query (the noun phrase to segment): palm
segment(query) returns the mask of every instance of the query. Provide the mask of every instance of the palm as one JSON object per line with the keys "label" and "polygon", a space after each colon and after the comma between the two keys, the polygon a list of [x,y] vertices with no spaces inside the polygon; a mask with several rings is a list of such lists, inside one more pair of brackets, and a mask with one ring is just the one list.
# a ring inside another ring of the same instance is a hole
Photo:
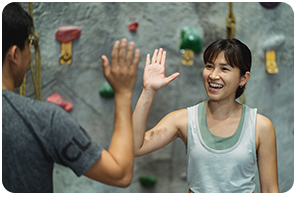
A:
{"label": "palm", "polygon": [[146,88],[150,88],[154,90],[158,90],[168,84],[166,81],[165,75],[164,72],[164,66],[157,64],[152,64],[154,65],[149,65],[145,67],[144,74],[144,87]]}
{"label": "palm", "polygon": [[175,73],[169,77],[165,77],[165,66],[166,52],[161,49],[159,51],[157,50],[154,51],[154,54],[152,58],[152,64],[150,64],[150,56],[149,54],[147,55],[146,64],[144,71],[143,84],[144,82],[144,88],[151,89],[155,91],[156,91],[167,85],[170,82],[176,78],[179,74],[180,73]]}

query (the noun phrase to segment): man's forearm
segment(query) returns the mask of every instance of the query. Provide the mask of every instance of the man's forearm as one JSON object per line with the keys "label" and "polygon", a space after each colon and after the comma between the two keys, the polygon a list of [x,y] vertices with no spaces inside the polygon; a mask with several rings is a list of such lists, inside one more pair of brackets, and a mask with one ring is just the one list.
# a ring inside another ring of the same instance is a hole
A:
{"label": "man's forearm", "polygon": [[114,158],[117,163],[121,166],[126,168],[126,171],[133,171],[133,161],[134,157],[133,144],[133,136],[132,121],[131,116],[132,108],[131,104],[132,94],[115,94],[115,115],[114,130],[109,148],[108,150]]}

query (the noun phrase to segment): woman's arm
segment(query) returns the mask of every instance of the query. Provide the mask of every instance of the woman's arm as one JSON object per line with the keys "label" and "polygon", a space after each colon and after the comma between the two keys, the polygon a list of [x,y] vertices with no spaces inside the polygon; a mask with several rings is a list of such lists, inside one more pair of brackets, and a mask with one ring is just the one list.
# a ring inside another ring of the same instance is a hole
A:
{"label": "woman's arm", "polygon": [[186,145],[186,136],[187,134],[185,130],[187,130],[187,117],[188,119],[187,109],[183,109],[181,110],[175,111],[170,113],[163,118],[156,126],[148,131],[147,131],[144,135],[142,131],[140,135],[141,135],[145,136],[142,138],[142,145],[137,149],[135,149],[135,156],[141,156],[155,151],[165,146],[177,138],[181,138]]}
{"label": "woman's arm", "polygon": [[[164,138],[163,135],[167,135],[161,131],[165,129],[165,128],[169,129],[169,126],[174,126],[170,123],[170,119],[174,117],[172,114],[166,117],[156,126],[154,128],[147,132],[146,137],[145,136],[147,118],[153,101],[156,93],[158,90],[165,86],[179,75],[179,73],[175,73],[169,77],[165,77],[165,70],[166,52],[161,49],[155,50],[152,58],[152,62],[150,62],[150,54],[147,54],[146,63],[144,71],[143,82],[144,87],[141,95],[138,101],[134,112],[132,117],[133,119],[134,146],[135,155],[138,156],[143,155],[151,152],[158,147],[162,148],[162,144],[168,143],[175,139],[173,134],[176,132],[174,127],[167,133],[168,137]],[[148,146],[147,151],[145,148],[142,154],[140,150],[143,146],[145,147],[145,142],[148,143],[150,138],[154,141],[163,142],[153,146],[146,145]],[[157,141],[158,137],[161,139]],[[163,138],[166,140],[160,140]]]}
{"label": "woman's arm", "polygon": [[258,135],[257,158],[258,166],[260,181],[261,193],[275,193],[279,192],[278,184],[277,163],[276,137],[275,130],[273,125],[271,121],[267,118],[257,113],[257,121],[256,132]]}

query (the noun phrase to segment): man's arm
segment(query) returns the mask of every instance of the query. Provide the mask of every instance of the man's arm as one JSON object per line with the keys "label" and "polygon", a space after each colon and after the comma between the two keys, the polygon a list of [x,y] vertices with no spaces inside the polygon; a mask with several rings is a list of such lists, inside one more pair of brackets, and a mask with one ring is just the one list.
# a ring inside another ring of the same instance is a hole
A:
{"label": "man's arm", "polygon": [[272,122],[267,118],[257,113],[257,121],[256,132],[258,135],[258,141],[257,154],[258,166],[260,181],[261,193],[275,193],[279,192],[278,185],[277,162],[276,140],[276,136],[274,128]]}
{"label": "man's arm", "polygon": [[151,63],[150,58],[150,54],[147,54],[146,63],[144,71],[143,83],[144,87],[141,95],[137,103],[133,116],[134,147],[135,155],[138,156],[146,154],[158,149],[164,146],[175,139],[177,136],[177,130],[174,124],[174,119],[176,116],[172,114],[167,115],[159,124],[145,134],[147,118],[153,101],[156,93],[158,90],[165,86],[177,77],[180,73],[175,73],[169,77],[165,77],[165,72],[166,52],[161,49],[157,50],[157,48],[154,52]]}
{"label": "man's arm", "polygon": [[85,176],[100,182],[114,186],[123,187],[128,187],[130,184],[132,179],[134,162],[133,135],[131,112],[131,104],[132,94],[135,84],[138,64],[139,62],[140,54],[139,49],[135,51],[134,59],[133,60],[134,42],[129,43],[128,53],[126,55],[127,40],[123,38],[122,42],[116,41],[113,48],[111,56],[111,66],[109,66],[109,62],[106,56],[102,56],[102,62],[104,74],[105,77],[114,90],[115,94],[115,116],[114,129],[110,145],[108,150],[103,150],[100,158],[96,162],[85,174]]}

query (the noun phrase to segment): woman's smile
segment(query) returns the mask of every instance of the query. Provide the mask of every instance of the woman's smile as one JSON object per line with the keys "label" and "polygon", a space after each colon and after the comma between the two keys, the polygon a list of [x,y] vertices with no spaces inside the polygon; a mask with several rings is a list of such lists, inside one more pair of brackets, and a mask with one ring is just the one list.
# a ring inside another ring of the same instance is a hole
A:
{"label": "woman's smile", "polygon": [[209,84],[209,90],[212,92],[217,92],[221,90],[224,86],[224,85],[216,83],[209,82],[208,86]]}

